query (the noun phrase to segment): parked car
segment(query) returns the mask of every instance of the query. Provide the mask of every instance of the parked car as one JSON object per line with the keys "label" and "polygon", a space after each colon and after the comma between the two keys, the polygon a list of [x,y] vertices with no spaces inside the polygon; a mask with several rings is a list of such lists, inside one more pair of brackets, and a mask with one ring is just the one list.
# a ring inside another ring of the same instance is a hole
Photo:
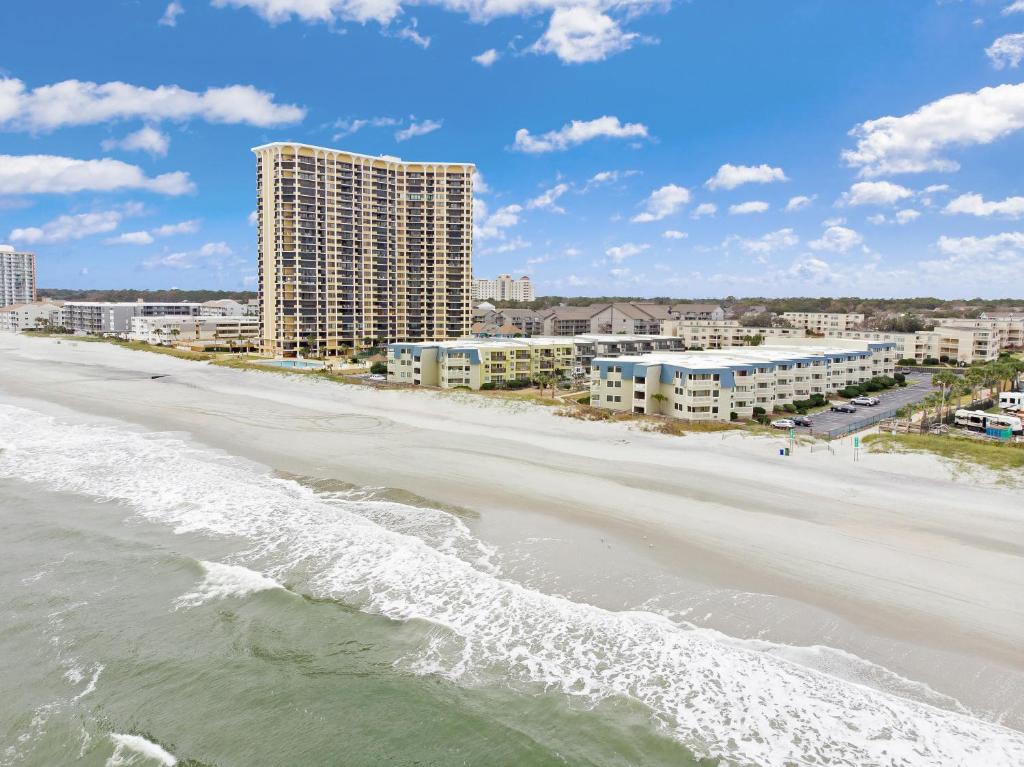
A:
{"label": "parked car", "polygon": [[790,419],[798,426],[806,427],[810,427],[814,424],[812,420],[809,416],[797,415]]}
{"label": "parked car", "polygon": [[874,406],[879,404],[880,400],[876,398],[867,396],[859,396],[850,400],[850,404],[861,406]]}
{"label": "parked car", "polygon": [[791,419],[778,419],[771,422],[771,427],[779,429],[786,429],[795,428],[797,424]]}
{"label": "parked car", "polygon": [[842,403],[831,406],[830,410],[833,412],[848,413],[853,413],[857,412],[857,408],[850,404],[845,404]]}

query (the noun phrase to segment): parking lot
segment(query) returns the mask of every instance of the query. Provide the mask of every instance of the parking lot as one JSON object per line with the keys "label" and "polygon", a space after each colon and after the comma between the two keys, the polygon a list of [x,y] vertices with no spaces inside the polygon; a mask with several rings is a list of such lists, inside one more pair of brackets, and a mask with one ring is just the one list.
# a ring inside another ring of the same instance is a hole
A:
{"label": "parking lot", "polygon": [[799,427],[798,431],[817,434],[828,432],[835,436],[865,428],[883,418],[893,416],[897,410],[910,403],[922,400],[935,389],[930,385],[931,373],[907,373],[907,386],[869,394],[881,400],[880,404],[873,406],[857,406],[857,413],[841,413],[826,411],[812,415],[813,427]]}

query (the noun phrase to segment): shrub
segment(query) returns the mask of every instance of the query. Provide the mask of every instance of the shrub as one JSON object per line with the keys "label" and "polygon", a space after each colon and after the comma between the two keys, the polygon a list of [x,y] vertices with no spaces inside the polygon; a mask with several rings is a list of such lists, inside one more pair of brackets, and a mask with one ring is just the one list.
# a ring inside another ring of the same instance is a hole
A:
{"label": "shrub", "polygon": [[914,366],[918,364],[915,358],[904,358],[897,361],[897,364],[903,366]]}
{"label": "shrub", "polygon": [[795,404],[789,403],[785,403],[782,408],[788,413],[797,413],[797,408]]}
{"label": "shrub", "polygon": [[848,399],[859,396],[862,392],[859,386],[848,386],[840,391],[841,396]]}
{"label": "shrub", "polygon": [[753,409],[753,415],[755,419],[766,415],[766,411],[763,407],[755,406]]}
{"label": "shrub", "polygon": [[372,364],[370,370],[371,374],[381,375],[385,375],[387,372],[387,367],[386,363],[378,361]]}
{"label": "shrub", "polygon": [[921,364],[928,365],[936,365],[940,363],[939,359],[932,357],[925,357]]}
{"label": "shrub", "polygon": [[897,385],[905,385],[906,381],[906,376],[901,373],[896,373],[893,379]]}
{"label": "shrub", "polygon": [[733,411],[731,412],[730,413],[730,421],[737,421],[739,417],[738,413],[734,411]]}
{"label": "shrub", "polygon": [[881,390],[885,387],[879,383],[873,380],[872,380],[865,383],[860,387],[863,391],[868,392],[876,392]]}
{"label": "shrub", "polygon": [[939,362],[945,364],[949,362],[949,358],[948,355],[941,355],[939,358]]}
{"label": "shrub", "polygon": [[480,390],[494,390],[496,387],[496,383],[494,382],[481,383]]}

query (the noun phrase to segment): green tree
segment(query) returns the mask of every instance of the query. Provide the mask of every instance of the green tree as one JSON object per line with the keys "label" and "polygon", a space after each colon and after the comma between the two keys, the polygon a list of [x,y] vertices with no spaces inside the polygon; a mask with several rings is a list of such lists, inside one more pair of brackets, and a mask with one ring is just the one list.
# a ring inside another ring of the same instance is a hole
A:
{"label": "green tree", "polygon": [[953,388],[959,380],[959,377],[951,371],[942,371],[933,375],[931,380],[932,386],[939,388],[940,392],[938,414],[938,418],[941,423],[942,420],[942,411],[945,405],[946,400]]}

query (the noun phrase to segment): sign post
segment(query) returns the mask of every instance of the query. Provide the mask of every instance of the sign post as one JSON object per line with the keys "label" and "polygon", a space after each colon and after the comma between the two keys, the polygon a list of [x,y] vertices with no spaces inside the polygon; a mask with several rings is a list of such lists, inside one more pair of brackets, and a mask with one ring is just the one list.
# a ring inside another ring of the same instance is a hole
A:
{"label": "sign post", "polygon": [[854,456],[854,460],[857,461],[859,460],[860,440],[859,436],[853,436]]}

